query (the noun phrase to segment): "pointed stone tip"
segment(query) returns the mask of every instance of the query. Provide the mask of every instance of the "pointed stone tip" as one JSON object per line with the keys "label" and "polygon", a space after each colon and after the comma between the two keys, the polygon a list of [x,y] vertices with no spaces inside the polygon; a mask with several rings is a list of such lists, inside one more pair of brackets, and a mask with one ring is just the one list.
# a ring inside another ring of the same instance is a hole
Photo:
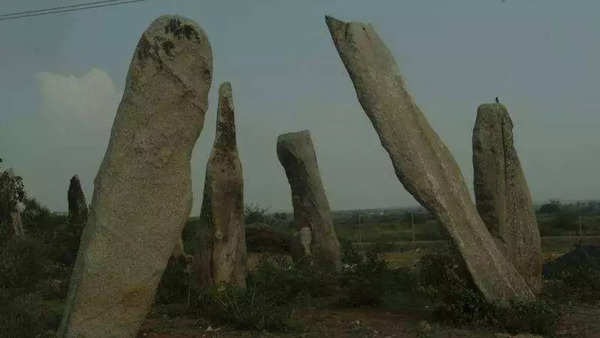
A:
{"label": "pointed stone tip", "polygon": [[325,21],[328,27],[331,32],[337,31],[346,24],[345,22],[337,19],[329,15],[325,15]]}
{"label": "pointed stone tip", "polygon": [[232,96],[232,90],[231,83],[228,81],[226,81],[221,84],[219,88],[219,96],[223,98]]}

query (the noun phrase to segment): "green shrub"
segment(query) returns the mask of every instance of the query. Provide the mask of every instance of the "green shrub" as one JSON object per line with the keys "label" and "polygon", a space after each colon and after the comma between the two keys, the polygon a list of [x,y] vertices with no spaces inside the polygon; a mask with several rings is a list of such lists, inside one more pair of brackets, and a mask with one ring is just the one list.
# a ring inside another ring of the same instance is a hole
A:
{"label": "green shrub", "polygon": [[267,214],[268,210],[267,208],[263,208],[257,205],[253,204],[249,204],[245,206],[244,213],[244,218],[245,224],[251,224],[260,222],[262,223],[266,223],[268,217]]}
{"label": "green shrub", "polygon": [[51,263],[47,255],[47,248],[38,240],[30,238],[19,238],[15,237],[7,241],[0,247],[0,288],[18,288],[29,289],[42,279],[46,277]]}
{"label": "green shrub", "polygon": [[550,298],[559,301],[580,301],[586,303],[590,303],[594,304],[600,301],[600,271],[591,266],[585,265],[571,265],[558,273],[557,279],[546,281],[544,288],[544,293]]}
{"label": "green shrub", "polygon": [[350,265],[344,265],[340,278],[340,283],[344,290],[341,302],[346,305],[354,306],[367,305],[377,305],[381,303],[385,295],[393,285],[393,280],[391,272],[386,263],[376,252],[372,251],[367,254],[366,259]]}
{"label": "green shrub", "polygon": [[360,263],[362,261],[363,257],[360,253],[353,245],[351,241],[347,240],[340,240],[341,258],[342,263],[347,265],[356,264]]}
{"label": "green shrub", "polygon": [[456,251],[452,247],[437,253],[427,254],[420,259],[417,272],[418,278],[419,291],[428,298],[450,304],[460,304],[463,298],[471,298],[475,288],[467,269],[464,263]]}
{"label": "green shrub", "polygon": [[493,310],[490,324],[501,327],[508,332],[514,334],[522,332],[537,334],[548,335],[553,334],[557,326],[560,316],[555,305],[549,303],[542,300],[528,302],[511,302],[509,306],[505,307],[496,306]]}
{"label": "green shrub", "polygon": [[552,334],[555,329],[559,319],[559,314],[556,310],[554,305],[538,300],[530,302],[512,302],[506,306],[488,303],[474,285],[462,260],[453,248],[447,252],[424,255],[421,260],[419,270],[417,291],[427,297],[434,302],[434,318],[440,321],[460,326],[484,326],[513,333],[523,332],[538,334]]}
{"label": "green shrub", "polygon": [[600,247],[594,246],[581,245],[577,244],[571,251],[549,263],[544,264],[544,277],[547,278],[544,289],[547,296],[557,300],[573,300],[591,303],[595,303],[600,301]]}
{"label": "green shrub", "polygon": [[342,269],[338,279],[342,290],[340,302],[345,305],[355,306],[368,305],[380,305],[387,301],[393,300],[397,301],[401,293],[403,298],[414,289],[414,276],[406,269],[400,269],[392,270],[381,254],[388,249],[386,243],[378,242],[364,255],[360,253],[354,248],[350,242],[342,242]]}
{"label": "green shrub", "polygon": [[13,233],[12,226],[8,223],[7,223],[0,221],[0,245],[2,245],[13,237]]}
{"label": "green shrub", "polygon": [[291,262],[282,258],[275,257],[264,260],[247,279],[247,288],[243,289],[227,285],[215,287],[200,295],[196,307],[198,311],[237,328],[242,329],[271,330],[279,331],[290,329],[290,318],[293,310],[296,306],[303,305],[315,298],[336,295],[339,291],[336,275],[328,272],[322,271],[308,264],[301,262]]}
{"label": "green shrub", "polygon": [[293,308],[291,304],[282,304],[281,300],[258,285],[250,283],[246,289],[236,287],[227,285],[212,288],[200,297],[200,302],[202,307],[206,313],[215,319],[239,329],[269,330],[280,331],[285,330],[289,328],[289,322]]}
{"label": "green shrub", "polygon": [[576,292],[572,292],[578,295],[579,300],[586,300],[591,301],[600,300],[600,270],[590,265],[575,265],[566,270],[561,272],[560,278],[565,284],[568,289]]}
{"label": "green shrub", "polygon": [[188,299],[188,293],[193,291],[189,286],[191,281],[189,275],[186,270],[187,265],[183,257],[179,258],[171,257],[163,274],[156,292],[155,301],[160,304],[186,303]]}
{"label": "green shrub", "polygon": [[0,289],[0,321],[1,325],[0,336],[5,337],[17,338],[22,337],[54,337],[52,333],[58,327],[62,313],[62,307],[59,305],[54,305],[43,302],[42,298],[36,294],[27,294],[16,296],[12,295],[9,289]]}
{"label": "green shrub", "polygon": [[55,261],[68,266],[73,266],[77,256],[83,227],[65,223],[61,223],[47,228],[39,235],[44,237],[46,242],[50,244],[49,257]]}
{"label": "green shrub", "polygon": [[418,292],[434,302],[434,317],[442,321],[456,325],[481,324],[485,323],[491,310],[490,306],[475,287],[464,264],[453,251],[426,255],[421,258],[418,274]]}
{"label": "green shrub", "polygon": [[320,297],[334,295],[339,291],[335,274],[319,269],[304,262],[294,262],[288,261],[280,257],[264,260],[257,268],[255,272],[248,277],[248,283],[268,292],[277,304],[284,304],[308,297]]}

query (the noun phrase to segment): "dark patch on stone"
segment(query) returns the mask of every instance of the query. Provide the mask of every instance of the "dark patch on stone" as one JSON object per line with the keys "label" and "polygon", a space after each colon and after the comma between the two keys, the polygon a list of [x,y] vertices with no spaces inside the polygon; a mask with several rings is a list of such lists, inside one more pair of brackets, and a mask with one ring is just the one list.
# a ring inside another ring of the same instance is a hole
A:
{"label": "dark patch on stone", "polygon": [[[153,43],[143,34],[137,46],[137,54],[138,58],[141,62],[142,68],[145,64],[145,59],[149,58],[153,59],[158,64],[158,68],[161,69],[163,68],[163,62],[161,58],[159,53],[160,49],[159,40],[155,37]],[[169,56],[170,48],[168,53],[166,49],[165,51]],[[171,50],[174,46],[174,43],[171,47]],[[163,43],[163,50],[164,48],[164,41]]]}
{"label": "dark patch on stone", "polygon": [[142,60],[146,59],[146,58],[150,57],[154,59],[159,59],[159,48],[157,43],[156,42],[152,43],[144,36],[142,36],[138,45],[138,57]]}
{"label": "dark patch on stone", "polygon": [[203,73],[203,75],[205,82],[210,83],[212,79],[212,75],[211,70],[207,69],[205,69]]}
{"label": "dark patch on stone", "polygon": [[165,41],[161,43],[163,49],[168,56],[174,56],[171,52],[174,47],[175,47],[174,43],[168,40]]}
{"label": "dark patch on stone", "polygon": [[137,49],[138,57],[141,61],[151,56],[151,53],[152,47],[149,41],[144,37],[142,37],[139,43]]}
{"label": "dark patch on stone", "polygon": [[180,40],[185,37],[187,40],[191,40],[192,37],[199,41],[200,37],[198,33],[192,25],[186,24],[182,25],[180,20],[176,18],[172,18],[166,26],[164,30],[165,34],[171,33]]}
{"label": "dark patch on stone", "polygon": [[192,38],[193,35],[196,40],[199,40],[199,35],[198,33],[192,26],[188,25],[184,25],[183,28],[183,33],[188,40]]}

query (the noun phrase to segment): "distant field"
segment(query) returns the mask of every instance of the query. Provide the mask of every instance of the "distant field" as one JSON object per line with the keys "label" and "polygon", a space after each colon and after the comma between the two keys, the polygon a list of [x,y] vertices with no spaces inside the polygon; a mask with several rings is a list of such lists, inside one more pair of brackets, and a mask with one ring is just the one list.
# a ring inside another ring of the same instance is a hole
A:
{"label": "distant field", "polygon": [[[351,212],[338,212],[334,215],[335,229],[341,243],[350,243],[362,251],[374,246],[379,246],[380,250],[387,253],[386,258],[395,265],[405,265],[412,260],[419,257],[424,250],[441,248],[449,244],[449,238],[444,230],[437,221],[429,216],[421,214],[414,217],[414,228],[405,214],[398,213],[358,218],[362,222],[358,224],[352,222],[357,220],[356,214]],[[542,239],[542,244],[545,260],[552,259],[567,252],[577,243],[600,245],[600,216],[538,215],[538,222]],[[272,228],[280,232],[291,234],[296,231],[292,215],[287,215],[286,222],[272,223],[265,220]],[[193,229],[198,226],[199,217],[190,218],[183,236],[186,248],[193,245]],[[582,229],[584,236],[577,235]]]}
{"label": "distant field", "polygon": [[[388,251],[384,253],[385,260],[394,268],[403,267],[407,267],[415,264],[422,255],[428,252],[435,251],[448,245],[449,241],[418,241],[413,243],[409,242],[397,242],[390,246]],[[564,254],[573,248],[574,245],[578,243],[585,245],[600,245],[600,236],[589,236],[585,237],[573,236],[569,237],[566,236],[562,237],[546,237],[542,238],[542,251],[544,258],[544,262],[552,260]],[[366,249],[374,244],[373,243],[355,243],[359,248]]]}
{"label": "distant field", "polygon": [[[413,228],[410,223],[405,220],[397,220],[397,221],[362,223],[363,224],[341,223],[337,223],[335,226],[337,234],[340,240],[361,243],[370,242],[394,242],[411,241],[413,238]],[[582,217],[558,215],[538,215],[538,222],[542,238],[569,237],[579,236],[581,231],[584,237],[588,237],[593,238],[593,236],[600,238],[600,216],[582,216]],[[426,218],[414,223],[414,239],[417,241],[436,241],[448,239],[446,232],[435,219]],[[548,243],[556,243],[553,245],[570,245],[565,243],[570,243],[569,239],[555,239]]]}

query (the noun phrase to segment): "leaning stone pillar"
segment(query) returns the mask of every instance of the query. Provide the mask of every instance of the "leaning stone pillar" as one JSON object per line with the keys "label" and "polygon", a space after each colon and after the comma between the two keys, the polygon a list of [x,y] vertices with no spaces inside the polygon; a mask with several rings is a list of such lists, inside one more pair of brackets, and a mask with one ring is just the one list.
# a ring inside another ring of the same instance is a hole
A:
{"label": "leaning stone pillar", "polygon": [[347,23],[327,16],[326,21],[335,45],[354,85],[359,101],[380,137],[380,141],[389,154],[397,176],[406,189],[425,207],[434,214],[442,225],[446,228],[462,256],[475,284],[487,300],[503,302],[512,299],[533,299],[533,293],[519,274],[496,246],[493,239],[480,217],[470,196],[463,177],[455,160],[440,138],[432,128],[408,92],[393,56],[371,25],[353,22]]}
{"label": "leaning stone pillar", "polygon": [[107,150],[94,182],[94,191],[87,224],[82,235],[80,247],[72,275],[63,318],[59,331],[59,337],[135,337],[153,301],[157,286],[192,206],[190,162],[193,147],[202,130],[212,75],[212,56],[210,44],[203,30],[189,19],[177,16],[160,16],[143,32],[133,56],[127,77],[124,94],[115,118]]}

